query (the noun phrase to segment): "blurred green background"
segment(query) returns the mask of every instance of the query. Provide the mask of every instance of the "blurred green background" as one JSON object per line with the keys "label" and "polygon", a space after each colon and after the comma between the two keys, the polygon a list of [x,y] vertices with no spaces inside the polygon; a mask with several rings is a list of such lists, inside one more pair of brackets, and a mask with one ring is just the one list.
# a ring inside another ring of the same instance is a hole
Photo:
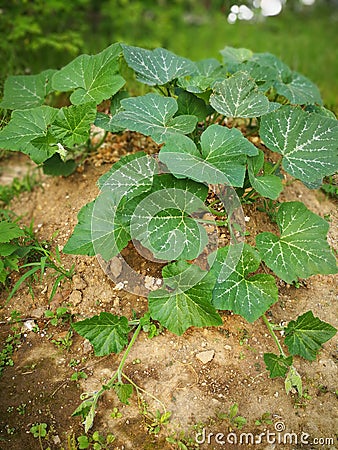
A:
{"label": "blurred green background", "polygon": [[0,91],[7,74],[36,73],[48,68],[60,68],[80,53],[97,53],[112,43],[118,41],[147,48],[164,47],[180,55],[196,60],[209,57],[219,58],[219,50],[226,46],[245,47],[257,52],[269,51],[279,57],[293,69],[308,77],[319,86],[326,106],[337,110],[338,100],[338,2],[334,0],[317,0],[313,6],[303,6],[300,0],[288,0],[280,14],[273,17],[257,17],[251,21],[240,20],[233,24],[227,22],[227,15],[234,4],[253,3],[248,1],[214,0],[151,0],[141,1],[119,0],[52,0],[46,1],[12,0],[0,8]]}

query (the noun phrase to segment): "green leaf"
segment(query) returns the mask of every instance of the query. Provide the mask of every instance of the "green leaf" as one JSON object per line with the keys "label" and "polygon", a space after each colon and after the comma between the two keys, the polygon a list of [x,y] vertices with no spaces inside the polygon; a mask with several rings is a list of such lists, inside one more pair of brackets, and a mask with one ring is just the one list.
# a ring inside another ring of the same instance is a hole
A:
{"label": "green leaf", "polygon": [[48,175],[57,176],[64,176],[66,177],[70,175],[75,171],[77,166],[75,161],[71,160],[63,161],[58,153],[56,153],[50,158],[43,162],[43,170],[44,174]]}
{"label": "green leaf", "polygon": [[121,127],[114,125],[113,118],[116,113],[121,109],[121,100],[129,97],[129,93],[126,91],[119,91],[111,100],[110,115],[102,113],[98,113],[94,123],[96,126],[113,133],[118,133],[124,130],[124,127]]}
{"label": "green leaf", "polygon": [[197,181],[209,183],[225,183],[234,186],[243,186],[246,167],[246,155],[256,155],[258,152],[257,148],[243,136],[241,132],[235,128],[230,129],[219,125],[211,125],[204,132],[201,137],[201,150],[199,151],[193,141],[184,136],[178,136],[167,140],[160,152],[159,158],[169,169],[172,173],[181,176],[185,176]]}
{"label": "green leaf", "polygon": [[152,86],[159,85],[163,85],[185,74],[192,73],[195,69],[194,63],[188,59],[180,57],[165,49],[161,48],[157,48],[154,50],[148,50],[138,47],[134,47],[126,45],[122,45],[124,56],[127,63],[137,74],[137,79],[144,83]]}
{"label": "green leaf", "polygon": [[27,109],[42,105],[46,96],[52,91],[50,81],[52,76],[57,70],[48,69],[36,75],[22,75],[10,76],[6,79],[4,87],[4,95],[0,105],[4,109]]}
{"label": "green leaf", "polygon": [[302,202],[284,202],[279,208],[276,216],[276,220],[280,231],[280,238],[272,233],[266,232],[260,233],[256,238],[256,244],[262,258],[267,265],[271,269],[281,278],[288,283],[291,283],[299,278],[306,278],[312,275],[320,273],[325,274],[337,273],[335,258],[327,242],[326,237],[329,227],[327,221],[308,210]]}
{"label": "green leaf", "polygon": [[78,105],[90,102],[94,102],[98,104],[114,95],[125,83],[125,81],[117,72],[119,69],[119,57],[121,53],[121,48],[120,44],[114,44],[98,54],[93,56],[85,55],[80,55],[56,73],[54,75],[52,79],[52,86],[54,90],[65,91],[75,90],[69,98],[74,105]]}
{"label": "green leaf", "polygon": [[263,93],[259,92],[257,86],[249,74],[242,72],[238,72],[230,77],[220,82],[216,82],[213,86],[213,93],[210,97],[210,104],[216,111],[228,117],[252,118],[261,116],[269,112],[270,105],[268,100]]}
{"label": "green leaf", "polygon": [[75,227],[73,233],[65,245],[63,249],[63,253],[68,254],[78,254],[82,255],[95,256],[95,251],[93,245],[91,228],[92,230],[92,217],[94,205],[94,201],[89,203],[82,207],[78,214],[78,223]]}
{"label": "green leaf", "polygon": [[120,102],[124,110],[118,113],[112,118],[112,123],[117,126],[142,133],[147,136],[151,136],[156,143],[161,143],[171,135],[187,134],[193,131],[197,123],[197,117],[189,115],[182,115],[173,117],[178,109],[177,101],[173,98],[168,98],[155,94],[150,93],[144,96],[140,96],[135,98],[124,99]]}
{"label": "green leaf", "polygon": [[179,93],[177,100],[178,104],[178,115],[192,115],[197,117],[199,121],[204,121],[209,112],[205,102],[194,95],[182,89]]}
{"label": "green leaf", "polygon": [[333,337],[337,331],[334,327],[327,323],[322,321],[313,315],[312,311],[308,311],[299,317],[298,317],[296,321],[291,321],[285,330],[285,343],[289,351],[293,355],[299,355],[306,359],[311,361],[316,359],[317,354],[323,344]]}
{"label": "green leaf", "polygon": [[113,352],[119,354],[128,343],[128,334],[130,330],[127,317],[121,316],[121,317],[105,312],[101,312],[99,316],[95,316],[72,324],[72,326],[76,332],[89,341],[92,345],[96,356],[102,356],[107,355]]}
{"label": "green leaf", "polygon": [[106,262],[118,254],[128,243],[130,239],[129,227],[125,220],[121,211],[124,207],[126,201],[126,198],[121,201],[115,199],[110,190],[104,190],[96,199],[94,205],[91,221],[91,238],[95,254],[99,254]]}
{"label": "green leaf", "polygon": [[136,197],[132,203],[136,205],[132,213],[130,229],[131,236],[139,241],[152,252],[156,258],[164,260],[186,259],[190,260],[196,258],[201,253],[208,242],[208,237],[205,229],[193,215],[206,210],[204,203],[208,191],[207,187],[189,180],[179,180],[169,174],[154,177],[153,188],[142,198]]}
{"label": "green leaf", "polygon": [[284,106],[278,110],[262,117],[260,131],[260,136],[264,144],[271,150],[279,153],[283,155],[283,167],[288,173],[304,182],[306,184],[311,184],[314,180],[318,180],[327,175],[333,174],[338,168],[338,155],[337,151],[338,129],[338,121],[327,118],[318,114],[305,112],[302,109],[290,106]]}
{"label": "green leaf", "polygon": [[289,369],[292,364],[293,360],[292,356],[286,357],[282,355],[278,355],[271,353],[264,353],[264,361],[266,365],[266,368],[269,372],[270,378],[282,377],[284,378]]}
{"label": "green leaf", "polygon": [[294,386],[296,388],[298,392],[300,397],[301,397],[303,392],[302,385],[302,380],[300,375],[294,366],[290,366],[288,373],[285,380],[285,389],[287,394],[288,394]]}
{"label": "green leaf", "polygon": [[90,126],[94,121],[96,117],[96,105],[93,103],[86,103],[78,106],[63,107],[59,111],[51,127],[51,131],[57,140],[61,142],[68,147],[72,147],[76,144],[80,144],[85,142],[88,140],[90,131]]}
{"label": "green leaf", "polygon": [[[190,267],[186,275],[182,278],[182,290],[178,282],[174,290],[170,289],[166,290],[162,288],[158,290],[150,292],[148,297],[150,314],[153,319],[158,321],[170,331],[178,335],[182,335],[190,326],[200,327],[213,326],[218,326],[222,325],[222,320],[211,303],[212,295],[212,290],[214,286],[215,280],[210,273],[205,272],[196,266],[192,266],[182,260],[176,263],[170,264],[163,269],[164,284],[166,284],[166,278],[173,279],[178,275],[180,277]],[[194,286],[191,282],[190,276],[195,277],[199,280]],[[187,285],[191,286],[186,290]]]}
{"label": "green leaf", "polygon": [[220,52],[223,58],[223,62],[230,70],[234,67],[236,67],[240,64],[251,59],[254,53],[250,50],[245,48],[235,48],[228,46],[227,46],[222,50]]}
{"label": "green leaf", "polygon": [[11,240],[25,235],[24,231],[15,223],[12,222],[2,221],[0,223],[0,243],[7,243]]}
{"label": "green leaf", "polygon": [[113,388],[117,395],[120,401],[125,404],[128,405],[130,404],[128,400],[132,396],[133,390],[133,386],[130,384],[125,384],[121,382],[116,382],[118,383],[113,384]]}
{"label": "green leaf", "polygon": [[264,274],[257,274],[249,277],[248,274],[257,270],[261,261],[259,255],[253,248],[244,243],[243,251],[239,261],[235,267],[232,264],[232,258],[227,257],[231,247],[224,247],[218,250],[216,260],[212,267],[212,271],[218,278],[224,266],[230,274],[224,281],[218,281],[215,286],[213,293],[213,305],[218,309],[225,310],[229,310],[244,317],[249,322],[253,322],[268,310],[278,299],[278,290],[273,276]]}
{"label": "green leaf", "polygon": [[111,169],[99,178],[98,185],[101,190],[110,190],[116,199],[121,199],[123,196],[128,194],[129,198],[131,198],[147,191],[152,187],[154,174],[158,172],[157,164],[154,158],[149,156],[144,152],[137,152],[130,155],[124,156],[119,159],[119,161],[114,164]]}
{"label": "green leaf", "polygon": [[43,150],[39,149],[32,144],[32,141],[37,138],[46,138],[48,131],[48,127],[54,120],[59,110],[46,106],[40,106],[35,108],[23,110],[17,110],[13,112],[12,117],[8,125],[0,131],[0,148],[13,151],[20,151],[26,154],[28,154],[35,163],[39,164],[55,154],[56,148],[47,146]]}
{"label": "green leaf", "polygon": [[264,69],[270,70],[273,69],[275,73],[274,79],[280,81],[284,83],[289,83],[292,79],[292,72],[290,68],[283,62],[279,58],[272,54],[267,52],[265,53],[254,53],[251,59],[251,61],[258,64]]}
{"label": "green leaf", "polygon": [[285,83],[278,81],[275,84],[275,88],[278,94],[282,95],[288,99],[291,103],[303,105],[304,104],[315,103],[322,104],[320,92],[317,86],[306,77],[296,72],[292,72],[291,78],[292,79]]}
{"label": "green leaf", "polygon": [[[19,249],[20,249],[20,246],[18,244],[12,243],[7,242],[5,243],[0,242],[0,252],[0,256],[5,257],[7,257],[11,255]],[[0,241],[5,237],[3,237],[4,235],[2,234],[7,232],[3,232],[1,224],[7,222],[0,222]]]}
{"label": "green leaf", "polygon": [[259,149],[259,155],[252,157],[248,158],[248,172],[249,178],[251,185],[261,196],[276,200],[279,196],[283,189],[282,179],[277,176],[272,174],[259,174],[264,166],[264,153]]}

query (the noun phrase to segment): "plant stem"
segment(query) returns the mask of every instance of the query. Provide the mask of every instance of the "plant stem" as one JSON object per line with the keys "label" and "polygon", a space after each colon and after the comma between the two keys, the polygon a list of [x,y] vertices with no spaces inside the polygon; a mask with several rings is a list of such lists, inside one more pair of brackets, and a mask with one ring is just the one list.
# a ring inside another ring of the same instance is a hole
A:
{"label": "plant stem", "polygon": [[273,325],[270,323],[265,315],[263,315],[262,318],[268,329],[276,344],[279,350],[281,356],[286,357],[286,356],[280,343],[278,339],[276,334],[275,334]]}
{"label": "plant stem", "polygon": [[282,162],[282,158],[281,157],[273,167],[272,172],[273,173],[275,173],[277,169],[278,169]]}
{"label": "plant stem", "polygon": [[[119,365],[116,373],[117,373],[119,383],[120,382],[122,382],[122,370],[129,353],[138,336],[140,332],[142,327],[141,324],[139,324],[134,333],[127,347]],[[107,385],[109,386],[110,381]]]}
{"label": "plant stem", "polygon": [[131,384],[132,384],[137,392],[138,394],[138,391],[142,392],[147,395],[160,404],[163,409],[164,413],[168,412],[167,411],[165,405],[156,397],[147,391],[143,389],[136,384],[127,376],[123,373],[123,377]]}
{"label": "plant stem", "polygon": [[93,152],[97,150],[104,142],[108,134],[108,130],[107,132],[106,130],[103,136],[99,142],[94,146],[90,146],[90,151]]}
{"label": "plant stem", "polygon": [[216,216],[221,217],[223,217],[227,214],[223,211],[222,213],[222,211],[218,211],[214,209],[209,206],[208,209],[210,212],[211,213]]}

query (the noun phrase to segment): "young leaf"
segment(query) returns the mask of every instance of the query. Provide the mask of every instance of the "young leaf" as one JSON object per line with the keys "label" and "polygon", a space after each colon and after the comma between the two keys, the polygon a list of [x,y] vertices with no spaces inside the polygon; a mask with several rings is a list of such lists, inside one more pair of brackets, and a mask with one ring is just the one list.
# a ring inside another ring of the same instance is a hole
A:
{"label": "young leaf", "polygon": [[256,244],[262,258],[267,265],[281,278],[288,283],[291,283],[299,278],[306,278],[317,273],[328,274],[337,272],[336,264],[334,256],[326,240],[326,235],[329,228],[327,221],[308,210],[303,203],[297,202],[284,202],[279,208],[276,216],[276,220],[280,230],[280,238],[269,232],[260,233],[256,238]]}
{"label": "young leaf", "polygon": [[190,115],[182,115],[174,117],[178,109],[177,101],[173,98],[169,98],[163,97],[157,94],[150,93],[140,97],[124,99],[120,102],[124,110],[117,113],[112,119],[112,123],[117,126],[142,133],[147,136],[151,136],[155,142],[160,143],[172,135],[188,134],[194,130],[197,123],[197,117]]}
{"label": "young leaf", "polygon": [[[169,330],[177,335],[181,335],[191,326],[199,327],[214,326],[218,326],[222,324],[222,320],[211,303],[212,295],[212,290],[214,286],[215,280],[210,273],[204,272],[196,266],[192,266],[182,260],[176,263],[170,264],[163,269],[164,285],[167,277],[172,281],[177,275],[180,277],[184,271],[191,267],[187,273],[188,280],[183,275],[182,285],[183,289],[180,288],[180,284],[178,281],[175,290],[162,288],[158,290],[150,292],[148,297],[150,314],[153,319],[158,321]],[[195,283],[190,283],[190,275],[200,280]]]}
{"label": "young leaf", "polygon": [[113,133],[118,133],[124,130],[125,128],[114,125],[113,121],[113,117],[121,108],[121,100],[129,97],[129,93],[126,91],[120,91],[115,94],[111,100],[110,111],[110,115],[102,113],[98,113],[94,123],[98,127],[104,129],[105,131],[109,131]]}
{"label": "young leaf", "polygon": [[92,344],[96,356],[102,356],[107,355],[113,352],[119,354],[128,343],[128,334],[130,330],[127,318],[123,316],[120,317],[106,312],[101,312],[99,316],[95,316],[72,324],[72,326],[77,332],[79,334],[86,339]]}
{"label": "young leaf", "polygon": [[161,48],[157,48],[152,51],[137,47],[122,45],[124,57],[127,63],[137,74],[137,79],[144,83],[152,86],[159,85],[163,85],[183,75],[191,73],[196,69],[193,62],[185,58],[180,57],[165,49]]}
{"label": "young leaf", "polygon": [[160,152],[159,158],[169,169],[174,174],[181,176],[186,176],[197,181],[209,183],[225,183],[234,186],[243,186],[245,173],[246,155],[256,155],[258,152],[257,148],[249,141],[245,139],[240,131],[234,128],[230,129],[219,125],[211,125],[204,132],[201,137],[201,151],[199,151],[193,141],[184,136],[178,136],[174,139],[168,139],[165,145]]}
{"label": "young leaf", "polygon": [[178,180],[168,173],[154,178],[154,184],[150,192],[141,198],[137,197],[131,202],[136,205],[132,212],[130,231],[132,237],[137,239],[159,259],[167,260],[184,259],[194,259],[201,253],[208,241],[207,233],[202,225],[195,219],[194,214],[205,211],[204,201],[207,194],[207,187],[189,180]]}
{"label": "young leaf", "polygon": [[282,377],[284,378],[289,369],[292,364],[293,360],[292,356],[286,357],[282,355],[278,355],[271,353],[264,353],[264,361],[266,365],[266,368],[269,372],[270,378]]}
{"label": "young leaf", "polygon": [[216,111],[228,117],[252,118],[261,116],[269,112],[270,106],[269,101],[263,93],[259,92],[257,86],[249,74],[242,72],[238,72],[227,79],[220,82],[216,82],[213,86],[213,93],[210,97],[210,104]]}
{"label": "young leaf", "polygon": [[118,382],[113,385],[113,388],[121,402],[127,405],[129,405],[129,399],[132,395],[133,391],[133,386],[130,384],[125,384],[121,382]]}
{"label": "young leaf", "polygon": [[55,153],[52,157],[43,162],[43,170],[44,174],[55,176],[64,176],[66,177],[70,175],[75,171],[76,167],[76,161],[72,160],[63,161],[58,153]]}
{"label": "young leaf", "polygon": [[287,394],[288,394],[294,386],[296,388],[298,392],[300,397],[301,397],[303,392],[302,385],[302,380],[300,375],[296,369],[292,364],[285,379],[285,389]]}
{"label": "young leaf", "polygon": [[306,359],[311,361],[316,359],[317,354],[323,343],[325,343],[335,335],[337,330],[334,327],[327,323],[322,321],[313,315],[312,311],[309,311],[298,317],[296,321],[291,321],[285,330],[285,343],[289,351],[293,355],[299,355]]}
{"label": "young leaf", "polygon": [[75,227],[73,233],[65,245],[63,249],[63,253],[68,254],[78,254],[82,255],[95,256],[95,251],[93,246],[92,235],[92,218],[94,206],[94,201],[89,203],[82,207],[78,214],[78,223]]}
{"label": "young leaf", "polygon": [[48,130],[48,126],[53,122],[59,110],[46,106],[40,106],[35,108],[23,110],[17,110],[13,112],[11,120],[7,126],[0,131],[0,148],[13,151],[20,151],[26,154],[28,154],[35,163],[40,164],[54,154],[57,148],[46,145],[43,149],[39,149],[32,144],[32,141],[37,138],[46,138]]}
{"label": "young leaf", "polygon": [[178,106],[178,115],[192,115],[197,117],[199,121],[204,121],[209,112],[205,102],[191,93],[184,90],[180,90],[177,98]]}
{"label": "young leaf", "polygon": [[338,139],[338,121],[327,118],[318,114],[305,112],[302,109],[290,106],[284,106],[278,110],[262,117],[260,131],[260,136],[265,145],[271,150],[279,153],[283,155],[283,167],[288,173],[304,182],[306,184],[310,184],[315,180],[319,180],[325,176],[333,174],[338,169],[337,141]]}
{"label": "young leaf", "polygon": [[46,96],[52,91],[50,81],[52,76],[57,70],[50,69],[42,72],[36,75],[22,75],[10,76],[6,79],[4,87],[4,95],[0,105],[4,109],[27,109],[42,105]]}
{"label": "young leaf", "polygon": [[13,239],[25,235],[24,231],[15,223],[12,222],[2,221],[0,223],[0,243],[7,243]]}
{"label": "young leaf", "polygon": [[226,310],[230,310],[242,316],[249,322],[254,322],[278,300],[278,290],[273,276],[264,274],[258,274],[248,277],[248,274],[257,270],[261,261],[259,255],[253,248],[246,244],[244,244],[243,252],[235,268],[231,266],[231,258],[227,258],[230,247],[224,247],[218,250],[215,263],[212,267],[212,272],[218,277],[225,265],[230,274],[224,281],[216,283],[213,293],[213,304],[217,309]]}
{"label": "young leaf", "polygon": [[88,103],[77,106],[64,107],[59,110],[50,130],[57,140],[61,142],[68,147],[72,147],[76,144],[84,143],[89,138],[90,126],[94,121],[96,116],[96,107],[95,103]]}
{"label": "young leaf", "polygon": [[119,69],[119,57],[121,53],[121,48],[120,44],[114,44],[98,54],[93,56],[85,55],[80,55],[60,70],[53,75],[52,82],[52,86],[54,90],[65,91],[75,90],[70,97],[71,102],[76,105],[92,102],[98,104],[114,95],[125,83],[125,81],[117,72]]}
{"label": "young leaf", "polygon": [[268,174],[258,175],[264,165],[264,153],[259,149],[259,155],[252,157],[248,158],[248,172],[249,178],[251,185],[261,196],[269,198],[274,200],[278,198],[283,189],[282,180],[277,176],[272,174]]}

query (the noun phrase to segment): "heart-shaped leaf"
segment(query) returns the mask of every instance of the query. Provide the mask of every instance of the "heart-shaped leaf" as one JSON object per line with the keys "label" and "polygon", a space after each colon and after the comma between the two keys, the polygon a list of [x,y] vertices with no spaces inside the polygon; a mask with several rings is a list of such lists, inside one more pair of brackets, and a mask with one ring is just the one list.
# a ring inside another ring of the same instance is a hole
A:
{"label": "heart-shaped leaf", "polygon": [[46,96],[52,91],[50,80],[51,80],[52,75],[57,71],[50,69],[35,75],[22,75],[10,76],[6,79],[4,87],[4,95],[0,105],[4,109],[27,109],[42,105]]}
{"label": "heart-shaped leaf", "polygon": [[71,236],[65,245],[63,249],[63,253],[68,254],[78,254],[82,255],[95,256],[95,251],[93,246],[91,229],[92,217],[94,205],[94,201],[83,206],[79,212],[77,218],[78,218],[78,222]]}
{"label": "heart-shaped leaf", "polygon": [[185,58],[180,57],[169,51],[162,48],[158,48],[154,50],[147,50],[142,48],[123,45],[123,53],[127,63],[137,74],[138,80],[144,83],[152,86],[157,85],[163,85],[183,75],[194,72],[195,66],[193,62]]}
{"label": "heart-shaped leaf", "polygon": [[208,241],[207,233],[194,214],[206,212],[204,201],[208,191],[207,187],[189,180],[179,180],[168,173],[154,178],[154,184],[151,190],[141,197],[137,197],[131,202],[137,205],[132,214],[130,229],[131,236],[137,239],[147,248],[151,251],[156,258],[169,261],[177,259],[195,259],[202,252]]}
{"label": "heart-shaped leaf", "polygon": [[69,98],[74,105],[78,105],[90,102],[94,102],[98,104],[114,95],[126,82],[117,72],[119,69],[119,57],[121,53],[121,48],[120,44],[114,44],[98,54],[93,56],[85,55],[80,55],[60,70],[53,75],[52,82],[52,86],[54,90],[65,91],[75,90]]}
{"label": "heart-shaped leaf", "polygon": [[264,261],[277,275],[288,283],[295,281],[299,278],[306,278],[317,273],[328,274],[337,272],[336,264],[334,256],[327,242],[326,237],[329,227],[327,221],[308,210],[304,204],[299,202],[284,202],[279,208],[276,216],[276,220],[280,230],[280,238],[272,233],[266,232],[260,233],[256,238],[256,244],[261,256]]}
{"label": "heart-shaped leaf", "polygon": [[121,317],[105,312],[101,312],[99,316],[95,316],[72,324],[72,326],[76,331],[78,333],[92,344],[96,356],[102,356],[107,355],[113,352],[119,354],[128,343],[128,334],[130,330],[127,317],[121,316]]}
{"label": "heart-shaped leaf", "polygon": [[216,283],[213,293],[213,305],[218,309],[225,310],[229,310],[244,317],[249,322],[253,322],[266,312],[278,299],[278,290],[273,276],[264,274],[258,274],[248,277],[249,273],[256,271],[260,264],[261,260],[258,253],[253,248],[244,243],[243,251],[239,261],[235,267],[231,266],[232,258],[227,258],[230,247],[225,247],[218,250],[215,262],[212,267],[212,272],[218,277],[222,271],[224,264],[229,275],[224,281]]}
{"label": "heart-shaped leaf", "polygon": [[312,311],[308,311],[299,317],[298,317],[296,321],[291,321],[285,330],[285,344],[287,345],[289,352],[293,355],[299,355],[310,361],[315,360],[318,352],[322,345],[324,343],[330,339],[335,335],[337,330],[329,324],[320,320],[319,318],[314,317]]}
{"label": "heart-shaped leaf", "polygon": [[199,151],[192,140],[184,136],[178,136],[174,139],[168,139],[159,154],[160,161],[166,164],[171,172],[179,176],[186,176],[197,181],[209,183],[225,183],[234,186],[243,186],[245,173],[246,155],[256,155],[258,152],[257,148],[249,141],[245,139],[240,131],[234,128],[230,129],[219,125],[210,125],[201,137],[201,150]]}
{"label": "heart-shaped leaf", "polygon": [[112,120],[113,124],[123,128],[127,128],[132,131],[136,131],[142,133],[147,136],[151,136],[155,142],[160,143],[172,135],[188,134],[194,130],[197,123],[197,117],[190,115],[182,115],[174,117],[178,109],[177,101],[173,98],[166,98],[159,95],[151,93],[146,95],[135,98],[123,99],[120,103],[125,110],[117,113]]}
{"label": "heart-shaped leaf", "polygon": [[306,77],[296,72],[292,72],[292,76],[290,81],[286,83],[283,83],[279,81],[275,82],[275,87],[278,94],[282,95],[288,99],[292,104],[301,104],[299,105],[315,103],[322,104],[320,92],[317,86],[313,83]]}
{"label": "heart-shaped leaf", "polygon": [[260,131],[260,136],[264,144],[271,150],[279,153],[283,155],[283,167],[288,173],[304,182],[306,184],[311,184],[314,180],[318,180],[333,173],[338,170],[338,155],[337,151],[338,131],[338,121],[330,119],[318,114],[305,112],[302,109],[290,106],[284,106],[278,110],[262,117]]}
{"label": "heart-shaped leaf", "polygon": [[[170,264],[163,269],[164,284],[166,284],[166,278],[175,279],[176,276],[181,277],[183,288],[180,288],[180,283],[177,283],[175,289],[160,289],[150,292],[148,298],[150,314],[153,319],[158,321],[170,331],[178,335],[182,335],[190,326],[200,327],[213,326],[218,326],[222,325],[222,320],[211,303],[212,295],[212,290],[216,281],[211,274],[203,271],[196,266],[192,266],[182,260],[178,262]],[[191,285],[182,274],[186,271],[188,279],[195,278],[198,280],[195,285]],[[189,285],[188,289],[185,288]]]}
{"label": "heart-shaped leaf", "polygon": [[46,139],[48,132],[48,128],[55,118],[58,112],[57,109],[46,106],[39,106],[39,107],[23,110],[14,110],[11,120],[7,126],[0,131],[0,147],[7,150],[18,151],[28,154],[35,163],[39,164],[53,155],[57,147],[46,145],[42,150],[33,145],[32,141],[37,138]]}
{"label": "heart-shaped leaf", "polygon": [[240,64],[251,59],[254,53],[250,50],[245,48],[236,48],[228,46],[227,46],[222,50],[220,52],[221,54],[223,59],[223,63],[231,70],[232,68],[236,67]]}
{"label": "heart-shaped leaf", "polygon": [[213,86],[213,93],[210,97],[210,103],[216,111],[228,117],[252,118],[261,116],[269,112],[270,105],[269,101],[265,95],[259,91],[257,86],[249,74],[242,72],[238,72],[230,77],[220,82],[216,82]]}

